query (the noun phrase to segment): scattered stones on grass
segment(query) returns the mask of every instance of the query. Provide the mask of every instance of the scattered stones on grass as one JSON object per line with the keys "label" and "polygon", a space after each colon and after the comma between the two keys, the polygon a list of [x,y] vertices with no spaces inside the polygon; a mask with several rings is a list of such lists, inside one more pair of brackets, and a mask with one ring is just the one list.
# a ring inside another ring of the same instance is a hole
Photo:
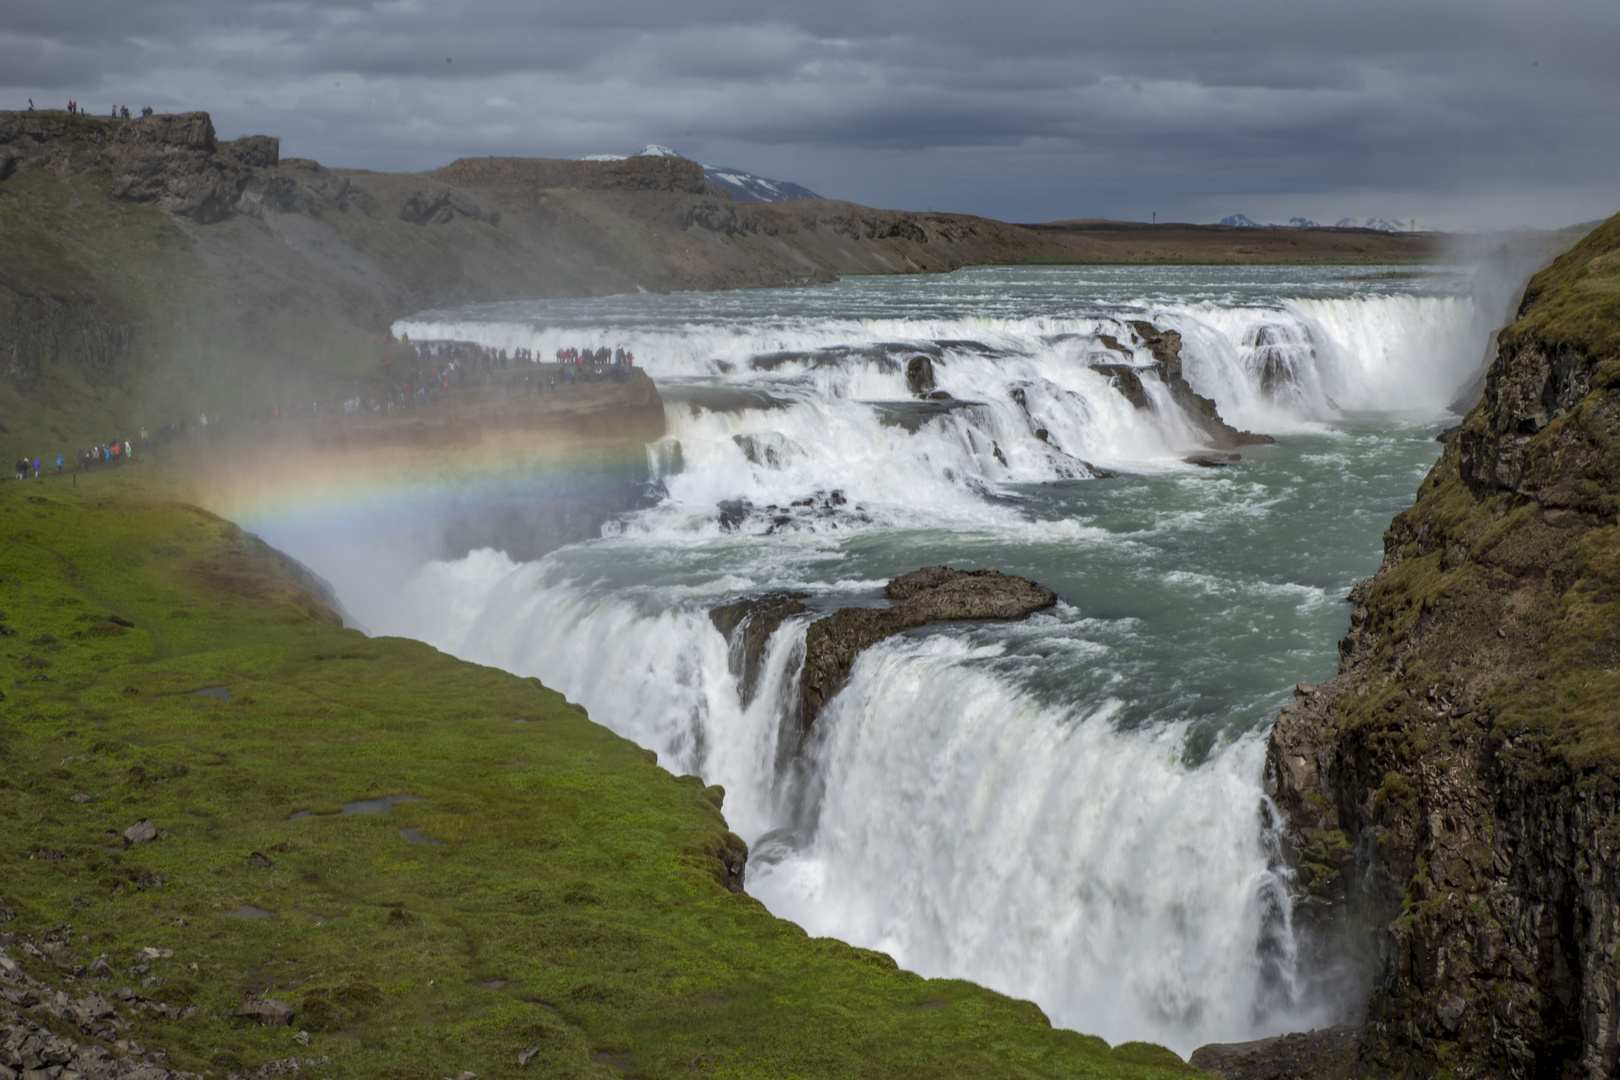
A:
{"label": "scattered stones on grass", "polygon": [[268,857],[261,853],[257,852],[253,852],[246,859],[247,864],[250,868],[259,869],[267,869],[272,868],[274,864]]}
{"label": "scattered stones on grass", "polygon": [[517,1063],[519,1067],[523,1067],[533,1058],[538,1055],[540,1051],[540,1047],[531,1047],[519,1051],[517,1058]]}
{"label": "scattered stones on grass", "polygon": [[80,792],[70,796],[70,801],[78,805],[85,805],[92,801],[93,797],[86,793]]}
{"label": "scattered stones on grass", "polygon": [[156,873],[143,873],[136,878],[136,888],[143,890],[151,890],[160,888],[166,883],[166,879]]}
{"label": "scattered stones on grass", "polygon": [[324,1055],[316,1058],[301,1058],[293,1057],[272,1060],[257,1068],[246,1072],[228,1072],[225,1080],[259,1080],[270,1077],[303,1075],[306,1070],[323,1068],[331,1064],[330,1058]]}
{"label": "scattered stones on grass", "polygon": [[157,840],[159,830],[148,819],[142,818],[123,832],[123,838],[126,844],[132,846]]}
{"label": "scattered stones on grass", "polygon": [[250,998],[237,1008],[231,1015],[237,1017],[255,1020],[263,1026],[290,1025],[296,1011],[289,1005],[276,999],[266,998]]}

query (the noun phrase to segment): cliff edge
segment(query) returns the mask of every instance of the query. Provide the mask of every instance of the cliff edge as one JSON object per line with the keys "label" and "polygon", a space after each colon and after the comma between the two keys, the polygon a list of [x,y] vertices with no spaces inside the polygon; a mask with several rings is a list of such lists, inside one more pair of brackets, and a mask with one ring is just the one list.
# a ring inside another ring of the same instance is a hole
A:
{"label": "cliff edge", "polygon": [[1320,686],[1302,685],[1275,725],[1268,748],[1267,786],[1287,819],[1288,853],[1302,891],[1294,916],[1321,964],[1358,969],[1368,985],[1358,1051],[1363,1066],[1409,1076],[1612,1078],[1620,1068],[1620,581],[1620,226],[1617,215],[1531,280],[1515,322],[1501,333],[1483,394],[1419,489],[1415,504],[1391,523],[1379,572],[1357,587],[1339,675]]}

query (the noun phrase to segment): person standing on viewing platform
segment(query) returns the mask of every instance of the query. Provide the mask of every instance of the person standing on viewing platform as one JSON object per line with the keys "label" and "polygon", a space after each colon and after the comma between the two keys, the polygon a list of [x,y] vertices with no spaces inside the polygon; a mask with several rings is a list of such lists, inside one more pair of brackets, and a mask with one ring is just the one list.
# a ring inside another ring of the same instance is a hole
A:
{"label": "person standing on viewing platform", "polygon": [[63,455],[59,453],[56,460],[56,470],[58,475],[62,475],[63,468],[65,461]]}

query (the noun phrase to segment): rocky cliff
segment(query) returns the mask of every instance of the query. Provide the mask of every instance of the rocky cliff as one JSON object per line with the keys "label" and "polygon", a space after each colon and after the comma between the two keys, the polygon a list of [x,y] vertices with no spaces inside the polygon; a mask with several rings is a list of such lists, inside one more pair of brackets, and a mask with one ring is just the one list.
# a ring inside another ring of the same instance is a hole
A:
{"label": "rocky cliff", "polygon": [[1414,506],[1393,520],[1378,573],[1357,587],[1339,675],[1320,686],[1301,686],[1270,737],[1266,782],[1287,819],[1290,856],[1302,888],[1295,919],[1323,964],[1361,972],[1368,988],[1358,1050],[1363,1067],[1417,1076],[1612,1078],[1620,1063],[1620,519],[1620,219],[1607,222],[1531,281],[1514,324],[1501,333],[1483,394],[1422,484]]}

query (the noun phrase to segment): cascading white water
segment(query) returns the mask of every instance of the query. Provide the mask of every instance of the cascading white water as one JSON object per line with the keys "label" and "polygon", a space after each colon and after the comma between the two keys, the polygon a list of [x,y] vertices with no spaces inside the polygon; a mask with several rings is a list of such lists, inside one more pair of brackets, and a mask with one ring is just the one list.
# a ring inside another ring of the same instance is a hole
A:
{"label": "cascading white water", "polygon": [[[1434,455],[1431,421],[1480,356],[1470,300],[1448,295],[1364,295],[1306,270],[1300,285],[1242,279],[1173,288],[1141,269],[1115,272],[1087,302],[1057,288],[1079,272],[989,270],[911,282],[863,282],[811,293],[645,298],[648,309],[569,306],[423,316],[397,325],[414,338],[470,340],[547,355],[563,345],[628,345],[664,391],[670,436],[648,452],[666,499],[608,524],[603,538],[522,565],[492,550],[420,566],[402,587],[370,588],[331,551],[291,551],[337,582],[363,624],[546,681],[679,771],[725,785],[727,819],[753,846],[749,891],[810,930],[885,950],[924,974],[967,977],[1036,1001],[1059,1023],[1117,1040],[1149,1038],[1179,1049],[1329,1021],[1333,1004],[1306,995],[1291,949],[1283,881],[1262,827],[1261,734],[1292,681],[1330,672],[1346,587],[1376,566],[1378,533]],[[808,740],[803,784],[783,773],[778,742],[794,696],[803,629],[820,610],[879,603],[884,580],[937,561],[1020,572],[1055,588],[1065,603],[1024,623],[929,628],[868,649]],[[1201,439],[1152,373],[1153,356],[1128,325],[1137,318],[1182,334],[1185,377],[1236,425],[1287,436],[1238,470],[1203,473],[1180,461]],[[768,590],[802,590],[816,610],[786,622],[770,642],[757,697],[745,705],[711,606]],[[1094,363],[1135,366],[1154,408],[1137,411]],[[925,354],[948,401],[919,401],[906,390],[905,362]]]}

